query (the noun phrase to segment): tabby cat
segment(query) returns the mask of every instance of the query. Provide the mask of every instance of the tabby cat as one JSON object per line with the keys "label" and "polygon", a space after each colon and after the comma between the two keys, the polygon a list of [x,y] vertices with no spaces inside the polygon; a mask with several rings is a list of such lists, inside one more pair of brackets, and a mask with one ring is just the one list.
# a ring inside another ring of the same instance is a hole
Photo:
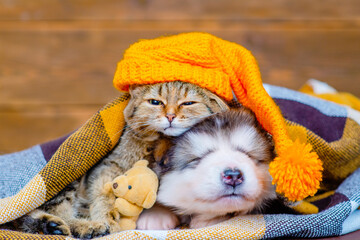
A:
{"label": "tabby cat", "polygon": [[103,188],[104,184],[112,180],[126,171],[137,161],[141,159],[147,159],[150,163],[154,163],[156,155],[153,150],[160,140],[180,135],[202,119],[214,113],[229,109],[227,104],[217,96],[207,90],[189,83],[177,81],[150,85],[139,85],[130,87],[130,100],[124,111],[126,125],[119,143],[110,154],[91,169],[80,179],[73,182],[53,198],[32,212],[18,220],[19,226],[24,232],[69,235],[82,238],[90,238],[104,235],[121,230],[111,214],[114,200],[105,194]]}

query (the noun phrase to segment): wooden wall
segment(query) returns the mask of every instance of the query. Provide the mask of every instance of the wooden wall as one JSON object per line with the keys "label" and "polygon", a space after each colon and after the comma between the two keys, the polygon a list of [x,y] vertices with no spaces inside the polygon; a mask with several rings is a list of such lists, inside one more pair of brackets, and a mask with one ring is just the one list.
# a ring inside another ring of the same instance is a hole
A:
{"label": "wooden wall", "polygon": [[253,0],[249,1],[237,0],[123,0],[0,0],[0,153],[15,151],[64,135],[79,127],[103,105],[115,97],[117,93],[112,86],[112,80],[117,61],[121,59],[124,51],[130,44],[141,38],[152,38],[163,35],[192,31],[206,31],[228,40],[238,42],[253,52],[259,63],[264,82],[297,89],[309,78],[315,78],[327,82],[342,91],[348,91],[360,97],[360,1],[356,0]]}

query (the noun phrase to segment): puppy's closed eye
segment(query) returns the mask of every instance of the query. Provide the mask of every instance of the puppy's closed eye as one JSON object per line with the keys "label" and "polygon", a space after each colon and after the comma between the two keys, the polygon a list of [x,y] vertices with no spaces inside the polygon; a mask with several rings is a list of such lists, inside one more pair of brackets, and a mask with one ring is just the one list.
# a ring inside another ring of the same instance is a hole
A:
{"label": "puppy's closed eye", "polygon": [[187,168],[195,168],[199,163],[201,159],[200,157],[196,157],[192,159],[191,159],[187,162],[181,166],[181,170],[183,170]]}
{"label": "puppy's closed eye", "polygon": [[183,165],[182,169],[189,168],[194,168],[199,164],[201,160],[210,154],[216,151],[215,149],[210,149],[206,150],[203,154],[200,154],[200,156],[195,156],[192,158],[190,158],[190,159],[187,163]]}

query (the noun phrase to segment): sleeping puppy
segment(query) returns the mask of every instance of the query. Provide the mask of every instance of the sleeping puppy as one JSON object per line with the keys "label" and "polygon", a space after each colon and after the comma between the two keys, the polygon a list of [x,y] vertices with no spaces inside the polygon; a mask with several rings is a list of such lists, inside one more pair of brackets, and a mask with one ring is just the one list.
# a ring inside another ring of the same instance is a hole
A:
{"label": "sleeping puppy", "polygon": [[254,115],[249,109],[242,107],[241,108],[216,114],[199,123],[179,137],[174,140],[173,145],[164,156],[155,169],[160,177],[160,183],[157,201],[160,204],[142,214],[138,222],[138,229],[170,229],[176,227],[179,223],[179,217],[190,216],[190,228],[200,228],[218,223],[238,214],[244,214],[261,210],[268,200],[276,199],[275,190],[271,183],[271,177],[268,171],[268,165],[274,157],[274,145],[271,137],[259,124]]}

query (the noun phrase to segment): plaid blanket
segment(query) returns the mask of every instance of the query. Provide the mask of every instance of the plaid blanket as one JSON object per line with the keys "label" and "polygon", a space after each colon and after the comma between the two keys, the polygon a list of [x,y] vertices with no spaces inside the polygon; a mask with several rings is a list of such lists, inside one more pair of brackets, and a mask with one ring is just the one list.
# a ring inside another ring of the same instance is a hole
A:
{"label": "plaid blanket", "polygon": [[[137,239],[141,238],[152,239],[179,239],[184,238],[195,239],[262,239],[284,237],[314,237],[337,236],[360,229],[360,213],[358,209],[360,202],[360,169],[356,170],[360,164],[360,113],[352,108],[295,91],[280,87],[264,84],[265,88],[279,106],[287,122],[288,129],[292,138],[296,137],[306,142],[310,142],[324,163],[323,183],[321,187],[323,191],[334,190],[301,202],[294,203],[292,207],[303,214],[269,214],[240,216],[210,227],[199,229],[186,229],[163,231],[126,231],[103,237],[103,239]],[[27,149],[21,152],[0,156],[0,224],[5,223],[17,218],[36,208],[51,198],[68,184],[82,175],[113,148],[119,140],[124,123],[122,112],[129,98],[128,94],[123,94],[98,112],[79,129],[71,135]],[[26,238],[43,239],[65,239],[65,236],[55,236],[33,235],[7,230],[0,230],[0,239],[22,239]],[[316,88],[322,89],[327,84],[318,83],[311,85],[316,94]]]}

